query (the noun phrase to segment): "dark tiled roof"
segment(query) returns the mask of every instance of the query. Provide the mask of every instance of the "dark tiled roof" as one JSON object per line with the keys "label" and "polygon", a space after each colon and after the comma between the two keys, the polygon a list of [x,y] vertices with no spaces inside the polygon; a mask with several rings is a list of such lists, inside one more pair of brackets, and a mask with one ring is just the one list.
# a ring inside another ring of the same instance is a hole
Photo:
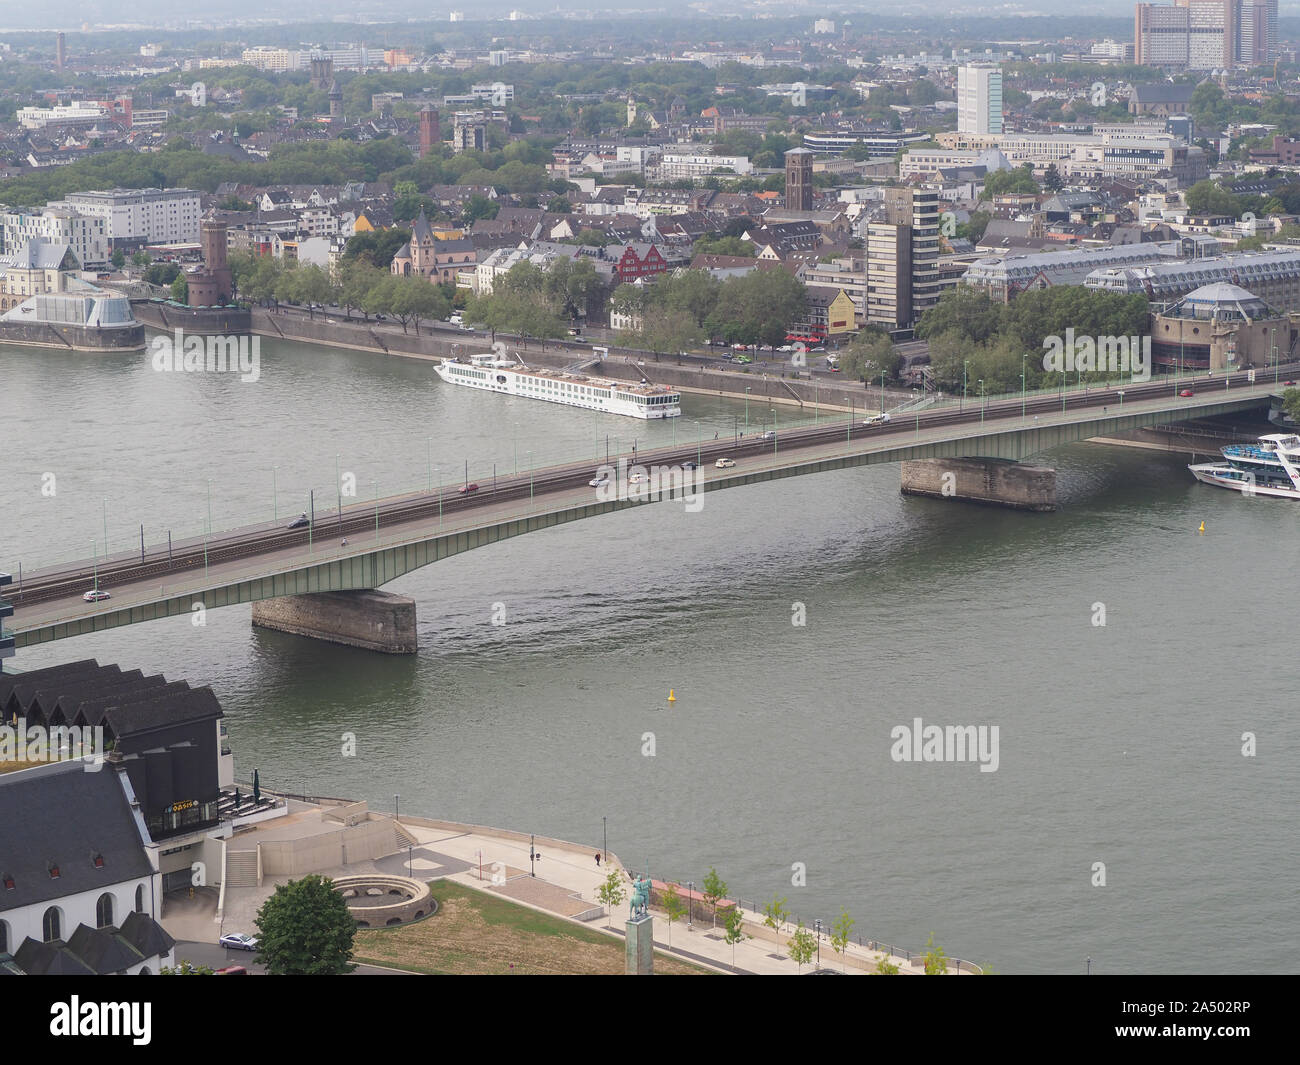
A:
{"label": "dark tiled roof", "polygon": [[83,923],[79,925],[67,942],[68,950],[82,960],[98,974],[109,974],[119,972],[145,961],[145,956],[111,928],[94,929]]}
{"label": "dark tiled roof", "polygon": [[28,975],[95,975],[95,970],[81,960],[61,941],[43,943],[27,937],[14,956],[15,963]]}
{"label": "dark tiled roof", "polygon": [[120,935],[145,957],[162,955],[171,951],[176,941],[151,917],[146,913],[133,911],[121,922]]}
{"label": "dark tiled roof", "polygon": [[[44,902],[82,892],[97,891],[119,883],[149,876],[152,870],[118,773],[107,764],[89,773],[80,761],[58,763],[0,775],[0,876],[13,878],[15,887],[7,890],[0,882],[0,908],[7,909]],[[59,877],[51,878],[49,864],[58,866]],[[96,853],[104,858],[98,869],[92,859]]]}

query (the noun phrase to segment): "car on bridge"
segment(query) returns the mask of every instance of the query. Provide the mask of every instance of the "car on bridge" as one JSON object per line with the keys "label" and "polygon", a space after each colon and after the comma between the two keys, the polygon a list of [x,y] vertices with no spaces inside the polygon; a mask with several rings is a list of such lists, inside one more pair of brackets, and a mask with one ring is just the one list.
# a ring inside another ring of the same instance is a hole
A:
{"label": "car on bridge", "polygon": [[1291,387],[1296,385],[1296,381],[1293,380],[1283,381],[1284,386]]}
{"label": "car on bridge", "polygon": [[1179,397],[1185,398],[1189,398],[1194,396],[1194,392],[1190,389],[1183,389],[1178,393]]}
{"label": "car on bridge", "polygon": [[83,594],[83,601],[88,602],[95,602],[109,599],[111,597],[110,593],[104,590],[94,589]]}
{"label": "car on bridge", "polygon": [[609,484],[609,479],[608,475],[598,475],[589,481],[589,487],[600,487]]}
{"label": "car on bridge", "polygon": [[479,490],[479,485],[476,483],[468,483],[458,488],[458,494],[467,494]]}
{"label": "car on bridge", "polygon": [[717,460],[715,464],[715,468],[724,469],[735,467],[736,464],[734,460],[726,457],[722,457]]}
{"label": "car on bridge", "polygon": [[775,431],[767,431],[762,434],[761,439],[764,441],[775,440],[777,435]]}
{"label": "car on bridge", "polygon": [[310,524],[310,521],[306,513],[302,513],[299,517],[290,522],[287,527],[291,529],[296,528],[304,527]]}
{"label": "car on bridge", "polygon": [[883,413],[874,415],[866,419],[862,424],[867,427],[889,423],[891,419],[889,413]]}

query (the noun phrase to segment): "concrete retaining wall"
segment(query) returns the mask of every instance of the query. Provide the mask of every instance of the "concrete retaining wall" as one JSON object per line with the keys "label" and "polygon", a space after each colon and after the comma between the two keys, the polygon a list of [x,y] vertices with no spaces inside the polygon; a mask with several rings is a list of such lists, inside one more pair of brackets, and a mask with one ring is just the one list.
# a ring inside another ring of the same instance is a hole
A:
{"label": "concrete retaining wall", "polygon": [[60,324],[16,322],[0,322],[0,343],[47,348],[63,348],[80,351],[120,351],[141,350],[145,348],[145,330],[143,324],[114,328],[91,328],[69,324]]}
{"label": "concrete retaining wall", "polygon": [[[829,410],[879,410],[880,389],[864,387],[863,382],[844,379],[816,384],[805,378],[784,377],[735,369],[699,369],[686,362],[679,365],[676,357],[610,346],[610,357],[591,372],[617,380],[639,381],[642,373],[653,382],[689,391],[744,399],[746,387],[756,409],[751,412],[753,424],[761,421],[761,403],[791,406]],[[489,351],[487,339],[443,331],[405,332],[367,322],[300,318],[256,308],[252,312],[252,331],[266,336],[416,358],[434,359]],[[539,341],[529,341],[526,346],[502,336],[510,351],[516,350],[532,366],[562,368],[591,353],[591,346],[560,341],[547,341],[544,352]],[[912,399],[910,392],[888,392],[887,407]]]}
{"label": "concrete retaining wall", "polygon": [[135,315],[145,325],[169,331],[179,328],[188,333],[201,334],[246,334],[252,332],[251,313],[247,308],[188,308],[147,300],[132,300],[132,308]]}
{"label": "concrete retaining wall", "polygon": [[417,650],[416,609],[414,599],[385,592],[371,590],[318,593],[261,600],[252,605],[252,623],[257,626],[380,652],[396,654],[414,654]]}
{"label": "concrete retaining wall", "polygon": [[363,822],[354,826],[292,840],[266,841],[258,844],[262,876],[297,876],[393,854],[399,850],[391,820]]}
{"label": "concrete retaining wall", "polygon": [[1036,511],[1050,511],[1056,508],[1056,470],[1047,467],[1031,466],[999,459],[969,458],[907,460],[901,463],[901,491],[905,494],[957,500]]}

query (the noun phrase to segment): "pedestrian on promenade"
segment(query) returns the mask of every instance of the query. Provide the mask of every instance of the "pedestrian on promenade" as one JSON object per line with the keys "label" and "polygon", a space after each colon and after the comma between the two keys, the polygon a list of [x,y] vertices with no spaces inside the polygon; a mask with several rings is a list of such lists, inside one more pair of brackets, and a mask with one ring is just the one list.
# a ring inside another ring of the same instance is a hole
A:
{"label": "pedestrian on promenade", "polygon": [[596,852],[595,857],[595,861],[598,868],[601,862],[601,856],[600,852]]}

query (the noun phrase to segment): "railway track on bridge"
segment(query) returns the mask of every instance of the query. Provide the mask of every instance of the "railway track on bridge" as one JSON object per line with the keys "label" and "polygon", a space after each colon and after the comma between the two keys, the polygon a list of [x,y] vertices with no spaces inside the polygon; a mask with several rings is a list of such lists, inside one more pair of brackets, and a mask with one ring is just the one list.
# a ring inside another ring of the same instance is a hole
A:
{"label": "railway track on bridge", "polygon": [[[19,606],[82,595],[97,580],[101,589],[199,570],[212,565],[362,534],[375,528],[376,508],[380,526],[388,529],[446,514],[458,515],[493,504],[528,497],[532,498],[587,485],[597,463],[587,462],[547,469],[530,476],[511,474],[471,494],[441,491],[391,499],[368,508],[359,503],[298,530],[279,525],[242,527],[202,541],[189,540],[177,547],[146,549],[143,559],[134,555],[113,557],[94,567],[89,561],[31,575],[10,590],[10,601]],[[1003,399],[983,407],[967,398],[965,409],[929,411],[901,416],[887,425],[868,426],[860,421],[846,428],[843,422],[779,431],[776,445],[784,454],[846,438],[889,440],[921,429],[973,422],[993,423],[1017,421],[1022,414],[1022,401]],[[747,457],[772,451],[773,443],[756,435],[657,448],[612,457],[640,464],[678,465],[689,460],[709,464],[721,457]],[[1068,409],[1107,408],[1119,404],[1118,388],[1065,395]],[[1131,402],[1168,395],[1171,385],[1159,382],[1124,387],[1124,397]],[[1060,411],[1063,402],[1059,394],[1024,399],[1024,416]],[[1185,383],[1191,386],[1222,387],[1227,396],[1232,395],[1222,376]],[[1231,383],[1247,381],[1244,370],[1229,377]],[[1288,373],[1300,370],[1300,362],[1285,368]]]}

